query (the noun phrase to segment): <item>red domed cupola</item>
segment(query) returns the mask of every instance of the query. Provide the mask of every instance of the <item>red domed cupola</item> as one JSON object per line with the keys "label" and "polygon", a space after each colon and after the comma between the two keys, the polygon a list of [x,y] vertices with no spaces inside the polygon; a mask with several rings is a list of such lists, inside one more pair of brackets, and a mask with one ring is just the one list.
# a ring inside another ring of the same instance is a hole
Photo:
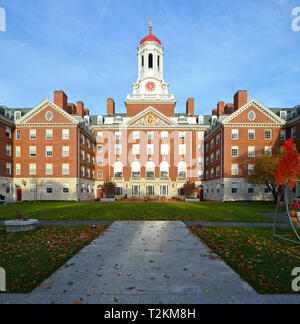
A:
{"label": "red domed cupola", "polygon": [[144,37],[140,43],[141,46],[144,42],[156,42],[161,45],[162,45],[161,41],[155,36],[152,34],[151,29],[149,34],[149,36],[148,34],[145,38]]}
{"label": "red domed cupola", "polygon": [[156,42],[161,45],[162,45],[161,41],[155,36],[152,33],[152,22],[150,17],[150,22],[149,27],[150,31],[149,36],[148,34],[145,38],[144,37],[140,43],[141,46],[144,42]]}

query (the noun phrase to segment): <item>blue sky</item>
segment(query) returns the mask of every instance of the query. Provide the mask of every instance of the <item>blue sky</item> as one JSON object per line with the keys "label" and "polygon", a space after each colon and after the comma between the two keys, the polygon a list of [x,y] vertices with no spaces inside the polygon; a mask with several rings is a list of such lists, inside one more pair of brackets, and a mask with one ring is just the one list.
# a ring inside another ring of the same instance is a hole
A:
{"label": "blue sky", "polygon": [[140,41],[148,32],[149,13],[153,12],[153,33],[160,38],[165,48],[165,79],[170,85],[170,92],[175,94],[177,101],[177,112],[184,111],[187,97],[195,97],[196,114],[209,114],[219,101],[232,102],[233,94],[239,89],[248,89],[250,98],[256,98],[269,107],[290,107],[300,103],[300,32],[294,32],[291,27],[292,19],[292,9],[300,6],[300,1],[288,0],[184,0],[26,0],[0,0],[0,6],[6,10],[7,22],[7,32],[0,32],[0,103],[12,107],[33,107],[46,98],[53,99],[53,91],[63,89],[67,94],[70,102],[83,101],[93,114],[104,114],[106,110],[106,97],[115,98],[117,112],[125,112],[124,101],[137,77],[137,47]]}

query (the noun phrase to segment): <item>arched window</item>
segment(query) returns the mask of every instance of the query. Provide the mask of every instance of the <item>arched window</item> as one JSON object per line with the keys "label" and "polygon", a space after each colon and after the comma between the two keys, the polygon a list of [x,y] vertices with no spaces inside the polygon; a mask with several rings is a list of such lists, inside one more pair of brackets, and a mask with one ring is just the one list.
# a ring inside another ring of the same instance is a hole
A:
{"label": "arched window", "polygon": [[117,178],[123,178],[123,166],[121,162],[116,162],[114,165],[114,177]]}
{"label": "arched window", "polygon": [[186,179],[187,177],[187,166],[185,162],[180,162],[178,165],[178,178],[182,179]]}
{"label": "arched window", "polygon": [[142,63],[142,71],[144,71],[144,57],[143,54],[141,58],[142,62],[141,65]]}
{"label": "arched window", "polygon": [[140,178],[141,174],[141,172],[140,163],[137,161],[136,161],[132,163],[132,178]]}
{"label": "arched window", "polygon": [[165,161],[163,161],[160,166],[160,178],[163,179],[168,179],[169,177],[169,164]]}
{"label": "arched window", "polygon": [[158,56],[157,62],[157,66],[159,72],[160,70],[160,56]]}
{"label": "arched window", "polygon": [[148,63],[148,65],[149,69],[153,69],[153,54],[149,54]]}
{"label": "arched window", "polygon": [[155,177],[155,166],[154,162],[151,161],[147,163],[146,166],[146,178],[149,179],[154,179]]}

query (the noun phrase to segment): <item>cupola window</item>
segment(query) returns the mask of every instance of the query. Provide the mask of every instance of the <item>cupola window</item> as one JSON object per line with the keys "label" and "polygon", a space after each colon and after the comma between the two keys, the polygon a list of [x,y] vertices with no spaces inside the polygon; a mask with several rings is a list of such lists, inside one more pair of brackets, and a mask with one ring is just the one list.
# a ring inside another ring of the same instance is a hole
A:
{"label": "cupola window", "polygon": [[153,54],[149,54],[149,63],[148,61],[149,64],[148,65],[149,69],[153,69]]}

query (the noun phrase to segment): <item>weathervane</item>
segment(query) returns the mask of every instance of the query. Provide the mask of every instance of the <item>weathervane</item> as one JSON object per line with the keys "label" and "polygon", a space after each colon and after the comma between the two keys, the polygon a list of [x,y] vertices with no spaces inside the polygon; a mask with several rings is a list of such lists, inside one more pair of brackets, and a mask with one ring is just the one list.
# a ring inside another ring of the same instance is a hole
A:
{"label": "weathervane", "polygon": [[150,34],[152,31],[152,11],[150,14],[150,19],[149,24]]}

